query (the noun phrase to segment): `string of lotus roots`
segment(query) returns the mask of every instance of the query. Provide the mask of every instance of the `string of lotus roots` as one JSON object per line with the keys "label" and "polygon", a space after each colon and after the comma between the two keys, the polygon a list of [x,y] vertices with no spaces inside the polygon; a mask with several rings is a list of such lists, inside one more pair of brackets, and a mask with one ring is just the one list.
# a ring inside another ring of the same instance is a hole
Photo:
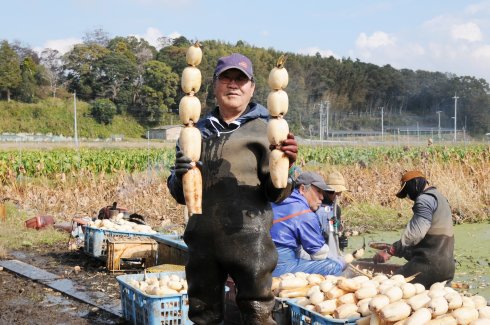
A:
{"label": "string of lotus roots", "polygon": [[179,144],[183,153],[192,160],[191,164],[193,168],[183,175],[182,179],[184,195],[189,215],[202,213],[202,176],[200,171],[195,164],[200,160],[201,146],[201,135],[200,130],[194,126],[198,122],[201,112],[201,104],[199,99],[194,95],[199,91],[202,79],[200,70],[196,67],[202,62],[202,50],[198,42],[190,46],[186,53],[186,61],[188,66],[182,71],[181,88],[186,95],[182,98],[179,104],[179,114],[180,120],[184,125],[181,131],[179,139]]}

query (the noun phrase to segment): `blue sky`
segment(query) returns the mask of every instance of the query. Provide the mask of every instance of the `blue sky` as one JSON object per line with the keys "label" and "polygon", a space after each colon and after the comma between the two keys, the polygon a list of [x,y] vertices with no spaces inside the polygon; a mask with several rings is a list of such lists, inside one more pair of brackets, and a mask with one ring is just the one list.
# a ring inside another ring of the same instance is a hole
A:
{"label": "blue sky", "polygon": [[473,1],[435,0],[391,0],[387,1],[321,0],[284,1],[252,0],[245,1],[221,0],[19,0],[2,3],[0,15],[0,39],[15,40],[38,50],[48,47],[66,51],[73,44],[80,41],[85,33],[101,27],[110,37],[134,35],[142,37],[155,45],[158,37],[165,36],[173,37],[182,35],[190,39],[206,40],[211,39],[234,43],[239,40],[260,47],[305,54],[314,54],[318,52],[325,56],[333,55],[338,58],[347,57],[380,65],[389,64],[398,69],[403,68],[454,73],[458,75],[470,75],[490,81],[490,0]]}

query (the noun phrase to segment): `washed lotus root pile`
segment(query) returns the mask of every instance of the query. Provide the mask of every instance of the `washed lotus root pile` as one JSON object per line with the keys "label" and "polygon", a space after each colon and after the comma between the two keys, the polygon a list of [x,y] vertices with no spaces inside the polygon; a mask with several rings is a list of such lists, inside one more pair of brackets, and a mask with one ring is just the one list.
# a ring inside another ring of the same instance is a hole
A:
{"label": "washed lotus root pile", "polygon": [[167,275],[169,274],[161,274],[157,277],[148,277],[145,272],[144,279],[140,281],[132,279],[128,282],[130,286],[134,288],[139,290],[145,294],[158,296],[173,295],[187,293],[187,283],[185,279],[175,274]]}
{"label": "washed lotus root pile", "polygon": [[319,313],[326,318],[343,319],[349,319],[358,318],[355,324],[405,325],[438,324],[450,325],[455,324],[490,324],[490,309],[485,298],[479,295],[466,296],[449,287],[445,286],[445,282],[434,283],[430,288],[426,289],[421,283],[410,283],[413,277],[406,278],[401,275],[392,275],[378,274],[371,278],[364,275],[348,278],[340,276],[326,276],[298,272],[289,273],[273,278],[272,287],[273,293],[279,298],[295,299],[295,303],[309,310]]}
{"label": "washed lotus root pile", "polygon": [[123,231],[139,233],[158,233],[150,227],[152,226],[139,224],[126,220],[122,218],[123,216],[121,212],[119,215],[112,219],[101,219],[103,220],[98,219],[89,223],[89,227],[96,228],[105,230],[118,231]]}

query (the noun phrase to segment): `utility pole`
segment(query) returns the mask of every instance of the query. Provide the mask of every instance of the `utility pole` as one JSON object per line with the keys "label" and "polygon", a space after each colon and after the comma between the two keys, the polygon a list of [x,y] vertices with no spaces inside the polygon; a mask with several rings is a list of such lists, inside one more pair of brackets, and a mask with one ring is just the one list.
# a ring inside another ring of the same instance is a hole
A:
{"label": "utility pole", "polygon": [[76,90],[73,95],[74,101],[74,133],[75,143],[77,151],[78,151],[79,147],[78,139],[77,124],[77,115],[76,98]]}
{"label": "utility pole", "polygon": [[454,137],[453,141],[456,142],[457,140],[457,101],[459,97],[458,97],[455,92],[455,96],[452,98],[455,100],[454,115]]}
{"label": "utility pole", "polygon": [[320,136],[320,141],[322,145],[323,143],[323,101],[321,101],[320,104],[320,109],[319,107],[320,113],[320,126],[319,130]]}
{"label": "utility pole", "polygon": [[150,179],[150,132],[148,128],[147,130],[147,171],[148,179]]}
{"label": "utility pole", "polygon": [[381,129],[382,141],[384,141],[384,108],[382,105],[381,110]]}
{"label": "utility pole", "polygon": [[419,122],[417,122],[417,141],[420,141],[420,135],[419,126]]}
{"label": "utility pole", "polygon": [[465,114],[465,119],[463,131],[464,131],[464,141],[466,144],[466,137],[467,123],[466,124],[467,120],[467,116]]}
{"label": "utility pole", "polygon": [[330,103],[327,99],[326,104],[326,137],[328,141],[329,129],[329,109]]}
{"label": "utility pole", "polygon": [[438,116],[438,138],[440,141],[441,137],[441,132],[440,117],[440,113],[443,111],[436,111],[436,112]]}

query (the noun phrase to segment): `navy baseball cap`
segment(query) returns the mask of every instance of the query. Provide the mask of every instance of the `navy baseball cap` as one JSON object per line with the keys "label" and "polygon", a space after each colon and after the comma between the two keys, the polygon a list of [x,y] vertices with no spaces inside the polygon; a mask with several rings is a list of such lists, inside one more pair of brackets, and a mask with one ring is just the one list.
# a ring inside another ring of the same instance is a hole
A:
{"label": "navy baseball cap", "polygon": [[253,70],[252,63],[249,58],[241,54],[237,53],[234,53],[228,56],[222,57],[218,61],[214,73],[215,78],[225,71],[231,69],[237,69],[243,72],[249,79],[253,79]]}

